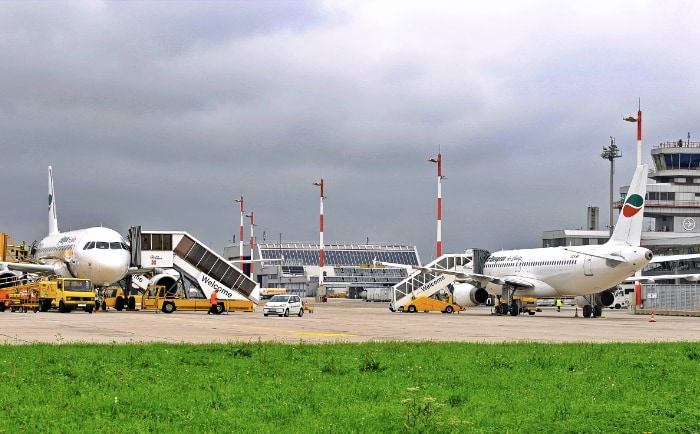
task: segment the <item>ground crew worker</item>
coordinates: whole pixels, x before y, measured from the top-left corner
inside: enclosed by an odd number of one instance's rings
[[[561,299],[559,297],[556,301],[556,303],[557,311],[560,312],[560,310],[563,304]]]
[[[211,295],[210,300],[211,306],[209,311],[208,314],[218,314],[218,290],[214,290]]]

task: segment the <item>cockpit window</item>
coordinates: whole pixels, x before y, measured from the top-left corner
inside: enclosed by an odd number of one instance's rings
[[[82,250],[96,249],[94,248],[100,249],[123,250],[129,250],[128,245],[124,242],[107,242],[95,241],[91,241],[86,243]]]

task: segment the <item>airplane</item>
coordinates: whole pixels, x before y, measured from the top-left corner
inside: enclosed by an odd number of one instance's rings
[[[583,310],[583,317],[602,316],[602,306],[609,306],[614,300],[614,296],[608,289],[614,287],[649,263],[654,256],[650,250],[640,246],[648,165],[640,165],[636,169],[613,233],[609,241],[601,245],[573,246],[499,251],[488,256],[481,274],[439,269],[421,268],[425,271],[454,275],[456,279],[453,290],[453,302],[466,307],[485,303],[490,295],[494,295],[501,301],[496,307],[497,313],[517,316],[520,312],[519,297],[550,298],[574,296],[577,303]]]
[[[16,272],[27,273],[43,273],[60,276],[90,279],[95,287],[105,287],[124,278],[129,271],[131,257],[129,247],[124,238],[114,230],[103,227],[94,227],[66,232],[60,232],[58,228],[52,169],[49,165],[48,170],[48,236],[32,245],[28,262],[0,262],[0,279],[17,277]]]

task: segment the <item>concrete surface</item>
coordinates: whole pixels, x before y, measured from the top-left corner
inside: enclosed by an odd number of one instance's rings
[[[700,317],[670,317],[655,315],[656,322],[650,322],[650,315],[629,315],[625,310],[604,309],[604,318],[591,318],[575,317],[575,308],[566,305],[559,314],[554,307],[546,307],[534,316],[526,315],[515,317],[492,315],[489,307],[470,308],[460,314],[424,313],[393,313],[388,310],[388,303],[369,303],[359,300],[330,299],[327,303],[317,303],[309,299],[315,310],[300,317],[264,317],[260,306],[255,313],[234,313],[219,315],[208,315],[204,312],[176,312],[172,314],[151,311],[119,312],[113,310],[91,314],[76,312],[61,314],[57,312],[36,313],[0,312],[0,342],[4,344],[90,342],[98,343],[159,342],[183,343],[272,341],[291,343],[390,341],[450,341],[473,342],[533,341],[542,342],[639,342],[700,341]]]

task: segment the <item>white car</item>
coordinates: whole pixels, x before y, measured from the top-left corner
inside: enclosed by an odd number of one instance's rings
[[[275,315],[288,317],[290,314],[302,317],[304,312],[302,301],[298,295],[275,295],[267,301],[263,308],[263,313],[266,317],[271,314]]]

